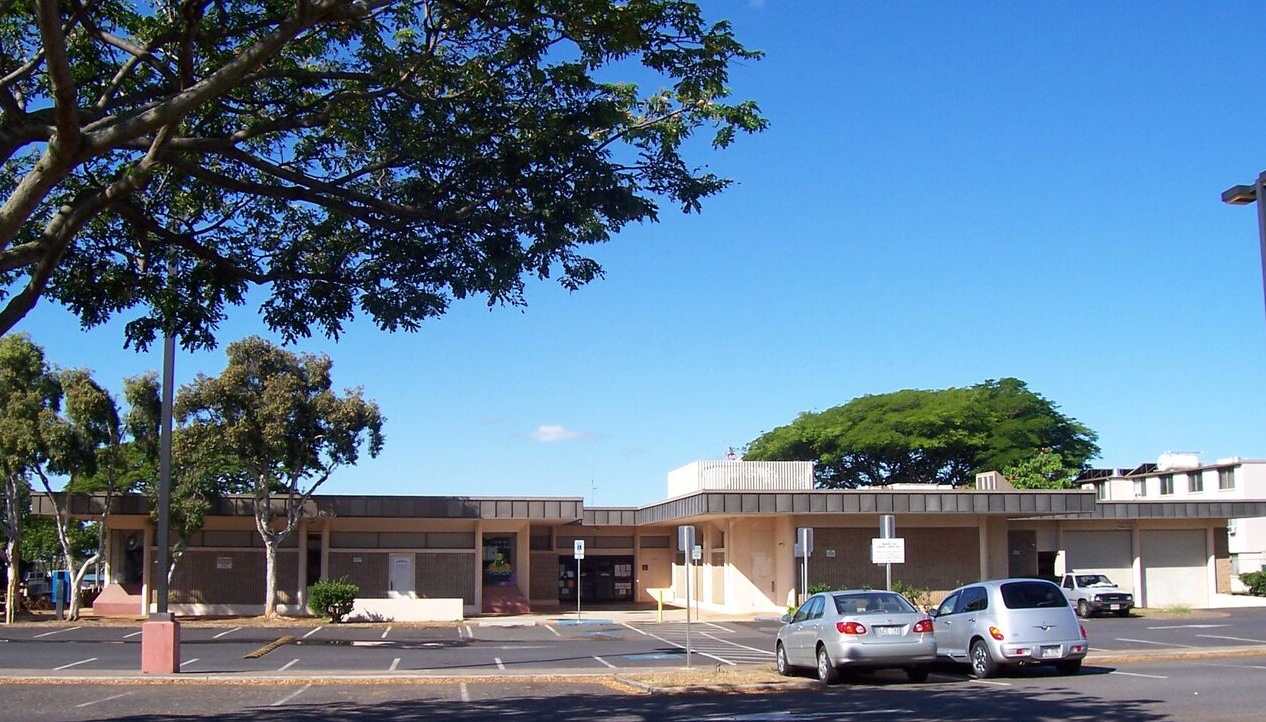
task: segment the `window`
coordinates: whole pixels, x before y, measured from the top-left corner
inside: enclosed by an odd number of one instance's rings
[[[1107,500],[1107,482],[1095,484],[1095,490],[1096,500]]]
[[[1218,469],[1219,489],[1235,489],[1234,478],[1234,469],[1232,468]]]
[[[1134,483],[1134,493],[1135,497],[1146,497],[1146,479],[1137,479]]]
[[[1203,476],[1201,472],[1188,472],[1188,489],[1189,493],[1199,492],[1203,492]]]
[[[1173,474],[1166,474],[1159,477],[1160,483],[1160,495],[1173,495]]]

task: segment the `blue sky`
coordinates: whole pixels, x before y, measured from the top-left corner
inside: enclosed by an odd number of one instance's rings
[[[864,394],[964,385],[1015,376],[1100,434],[1101,466],[1132,466],[1168,450],[1198,452],[1202,459],[1266,456],[1266,322],[1255,210],[1222,205],[1219,192],[1266,169],[1266,87],[1255,70],[1266,49],[1266,14],[1258,3],[735,2],[705,3],[709,19],[729,18],[743,43],[768,55],[733,70],[734,94],[758,100],[773,126],[723,153],[694,156],[737,184],[690,217],[665,207],[660,223],[628,229],[596,252],[607,278],[571,294],[549,283],[531,286],[525,311],[465,301],[415,334],[384,334],[362,319],[337,343],[313,338],[297,348],[331,355],[338,386],[362,386],[388,416],[382,456],[341,471],[322,489],[328,493],[580,496],[599,505],[641,505],[664,497],[666,471],[695,460],[716,458],[805,411],[825,409]],[[159,348],[141,355],[122,348],[121,322],[86,332],[63,310],[44,302],[20,324],[60,367],[88,367],[115,390],[124,377],[160,367]],[[177,382],[223,369],[222,349],[177,357]],[[264,330],[254,308],[243,307],[222,327],[221,344]]]

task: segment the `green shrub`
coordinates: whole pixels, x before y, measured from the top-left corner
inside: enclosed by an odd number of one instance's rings
[[[816,583],[808,586],[807,594],[811,595],[819,593],[833,591],[837,589],[837,586],[825,583]]]
[[[308,609],[318,616],[325,616],[335,623],[339,623],[351,612],[355,598],[359,592],[359,587],[345,578],[333,580],[320,580],[308,588]]]
[[[926,611],[932,604],[932,594],[930,590],[907,583],[900,580],[894,580],[892,584],[892,591],[903,595],[915,606],[922,611]]]
[[[1266,596],[1266,572],[1260,571],[1240,574],[1239,579],[1249,588],[1249,594],[1256,596]]]

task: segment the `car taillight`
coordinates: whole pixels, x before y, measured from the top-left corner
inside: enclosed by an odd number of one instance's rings
[[[1081,635],[1083,639],[1088,639],[1088,636],[1085,628],[1084,625],[1079,625]]]
[[[922,619],[915,623],[912,629],[913,633],[933,633],[934,629],[934,625],[932,619]]]
[[[989,633],[993,639],[1000,641],[1004,640],[1004,635],[1000,629],[996,627],[989,627]]]
[[[841,634],[856,635],[864,635],[867,631],[865,626],[859,623],[851,621],[846,622],[837,622],[836,627]]]

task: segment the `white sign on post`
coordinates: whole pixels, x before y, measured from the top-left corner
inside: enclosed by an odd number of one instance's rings
[[[884,538],[882,539],[872,539],[872,564],[905,564],[905,551],[904,538]]]
[[[702,546],[696,544],[691,551],[691,559],[697,561],[702,560]]]
[[[574,559],[585,559],[585,542],[581,539],[576,539],[574,542]]]

